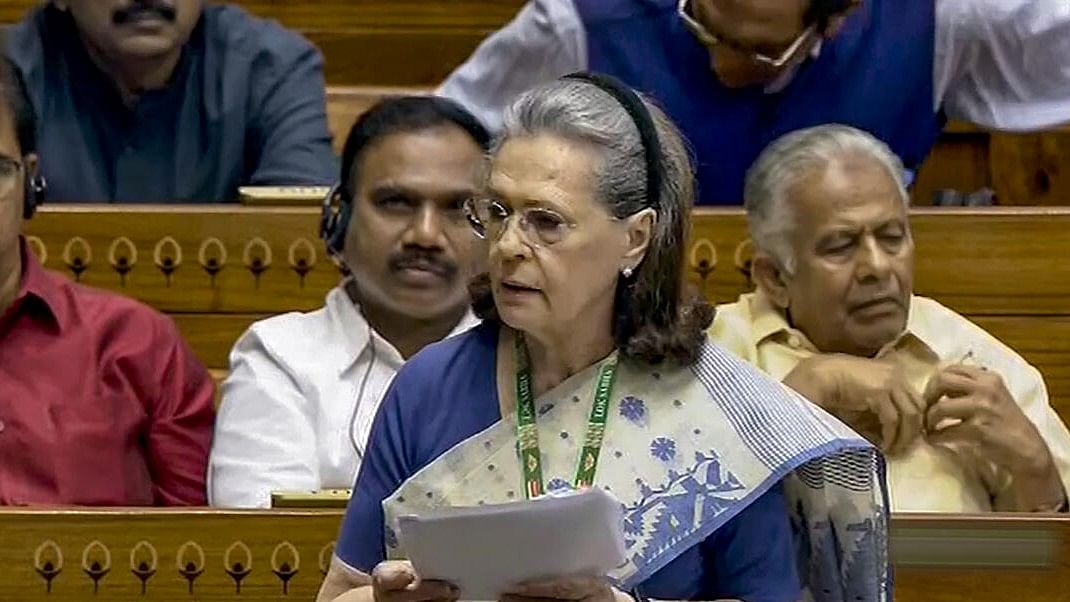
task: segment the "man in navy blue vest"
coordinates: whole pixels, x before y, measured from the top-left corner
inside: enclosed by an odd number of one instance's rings
[[[327,121],[322,55],[308,40],[272,21],[257,18],[236,6],[199,0],[50,0],[37,6],[7,32],[6,52],[23,82],[38,120],[39,149],[50,202],[213,202],[238,200],[240,186],[330,185],[337,176]]]
[[[510,24],[486,40],[469,60],[450,76],[439,91],[467,106],[493,127],[499,122],[499,110],[513,95],[539,82],[584,68],[609,74],[654,97],[685,132],[698,160],[699,200],[704,204],[740,204],[744,172],[766,145],[786,132],[833,121],[865,129],[887,142],[911,170],[920,166],[948,117],[995,129],[1028,131],[1070,121],[1070,15],[1064,0],[531,0]]]

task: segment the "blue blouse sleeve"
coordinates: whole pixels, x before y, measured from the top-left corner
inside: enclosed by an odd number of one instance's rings
[[[796,563],[793,534],[786,500],[780,484],[777,484],[703,542],[703,562],[711,597],[740,599],[749,602],[780,602],[797,600],[802,594]]]
[[[393,494],[411,476],[464,439],[487,428],[499,419],[495,383],[495,364],[496,334],[488,329],[479,329],[426,347],[402,366],[387,392],[374,420],[365,454],[341,528],[335,551],[337,558],[351,567],[367,573],[385,559],[385,520],[382,502]]]
[[[370,574],[373,568],[385,559],[383,501],[399,488],[410,473],[408,460],[404,449],[403,422],[401,414],[404,380],[400,373],[390,387],[374,420],[365,454],[342,524],[334,555],[351,567]]]

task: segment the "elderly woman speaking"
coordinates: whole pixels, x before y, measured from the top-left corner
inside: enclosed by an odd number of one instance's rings
[[[693,174],[681,137],[662,112],[613,79],[578,73],[525,93],[506,111],[504,131],[491,156],[486,191],[466,206],[473,228],[489,242],[489,275],[473,287],[475,309],[485,320],[480,327],[424,349],[400,370],[380,409],[319,600],[429,601],[462,599],[466,593],[447,583],[419,579],[406,557],[398,543],[396,517],[442,507],[505,503],[568,488],[599,487],[615,496],[623,507],[627,562],[609,575],[564,575],[500,592],[503,600],[743,599],[751,602],[796,600],[808,594],[819,600],[888,600],[885,506],[881,457],[864,440],[807,402],[706,341],[712,311],[703,299],[685,294],[682,263],[693,196]]]

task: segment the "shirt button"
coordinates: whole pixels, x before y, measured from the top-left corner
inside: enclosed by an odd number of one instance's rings
[[[790,347],[797,349],[801,346],[802,343],[800,338],[797,335],[793,334],[788,337],[788,343]]]
[[[1,419],[0,422],[0,433],[4,433],[3,432],[5,429],[5,424]]]

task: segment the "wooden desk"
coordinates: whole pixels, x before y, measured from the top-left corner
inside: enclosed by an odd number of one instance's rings
[[[195,600],[313,600],[329,561],[342,513],[337,510],[249,511],[125,509],[111,510],[0,510],[0,601],[110,600],[184,601]],[[896,600],[908,602],[1025,601],[1070,602],[1070,517],[1046,518],[998,515],[978,517],[906,515],[892,518],[890,549],[895,566]]]
[[[903,515],[893,518],[891,532],[891,551],[895,566],[895,600],[909,602],[971,602],[975,601],[1070,602],[1070,516],[1038,517],[1027,515],[955,516],[927,515]]]
[[[209,510],[122,509],[118,510],[7,510],[0,512],[0,601],[154,600],[159,601],[221,600],[313,600],[325,574],[342,514],[339,510],[319,511],[226,512]]]

